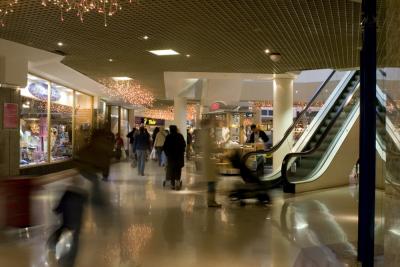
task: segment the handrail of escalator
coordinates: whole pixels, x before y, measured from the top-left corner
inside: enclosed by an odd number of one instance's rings
[[[281,176],[283,180],[284,183],[289,184],[291,183],[287,180],[287,175],[288,165],[291,158],[296,157],[309,155],[316,151],[323,142],[326,137],[343,111],[347,104],[353,96],[356,91],[359,85],[355,84],[353,88],[351,93],[348,95],[339,108],[332,119],[329,123],[314,147],[306,151],[290,153],[285,156],[282,163],[281,168]]]
[[[297,123],[299,122],[302,117],[311,106],[314,101],[319,95],[322,92],[326,85],[331,79],[336,72],[334,69],[328,77],[320,86],[316,92],[307,104],[306,106],[299,114],[287,130],[281,140],[275,145],[269,149],[265,150],[258,150],[249,152],[244,155],[241,160],[244,164],[250,156],[258,154],[263,153],[269,154],[274,152],[279,149],[282,144],[283,144],[294,128]]]

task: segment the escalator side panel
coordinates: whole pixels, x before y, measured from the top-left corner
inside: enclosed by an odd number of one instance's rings
[[[344,186],[349,184],[349,175],[358,159],[359,135],[359,116],[351,128],[337,152],[324,173],[317,179],[311,182],[301,183],[296,184],[296,193],[312,191],[322,189]]]

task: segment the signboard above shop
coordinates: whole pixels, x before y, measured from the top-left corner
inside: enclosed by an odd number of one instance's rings
[[[144,117],[135,117],[135,123],[138,124],[142,124],[150,126],[164,126],[165,124],[165,120],[157,119],[148,118]]]

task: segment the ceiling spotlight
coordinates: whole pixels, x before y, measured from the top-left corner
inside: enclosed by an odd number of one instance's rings
[[[270,52],[269,48],[268,50],[267,48],[264,52],[267,54],[271,53]]]
[[[189,58],[192,56],[190,54],[186,54],[186,57]]]
[[[61,47],[64,45],[62,42],[58,42],[57,44],[60,48]]]
[[[113,59],[111,58],[108,59],[109,62],[113,62]]]
[[[279,53],[273,53],[269,54],[270,59],[274,62],[277,62],[281,60],[281,54]]]
[[[115,81],[126,81],[133,80],[132,78],[124,76],[121,76],[117,77],[113,77],[111,78]]]
[[[144,36],[143,37],[144,40],[148,40],[149,38],[150,37],[146,35]]]
[[[171,49],[166,49],[164,50],[150,50],[149,52],[155,55],[160,56],[177,55],[179,55],[179,53]]]

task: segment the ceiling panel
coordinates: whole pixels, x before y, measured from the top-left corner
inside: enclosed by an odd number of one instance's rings
[[[228,72],[251,73],[281,73],[298,70],[324,68],[347,68],[357,66],[360,42],[360,4],[352,1],[344,0],[139,0],[129,4],[122,0],[123,9],[114,16],[108,19],[108,27],[104,27],[103,17],[98,14],[86,14],[82,24],[73,12],[64,15],[64,22],[60,22],[60,11],[55,7],[43,7],[40,0],[23,0],[17,5],[14,13],[9,15],[6,20],[6,26],[0,29],[0,37],[49,51],[60,50],[66,53],[65,64],[95,79],[111,76],[130,76],[139,80],[160,98],[164,98],[163,71]],[[181,56],[157,57],[147,52],[149,50],[171,48],[179,52]],[[266,48],[282,54],[282,60],[274,64],[263,52]],[[66,45],[61,48],[57,47],[57,41],[61,41]],[[140,38],[146,34],[151,38],[146,41]],[[108,62],[108,58],[113,58],[114,62]],[[191,58],[186,58],[185,54],[190,54]]]

